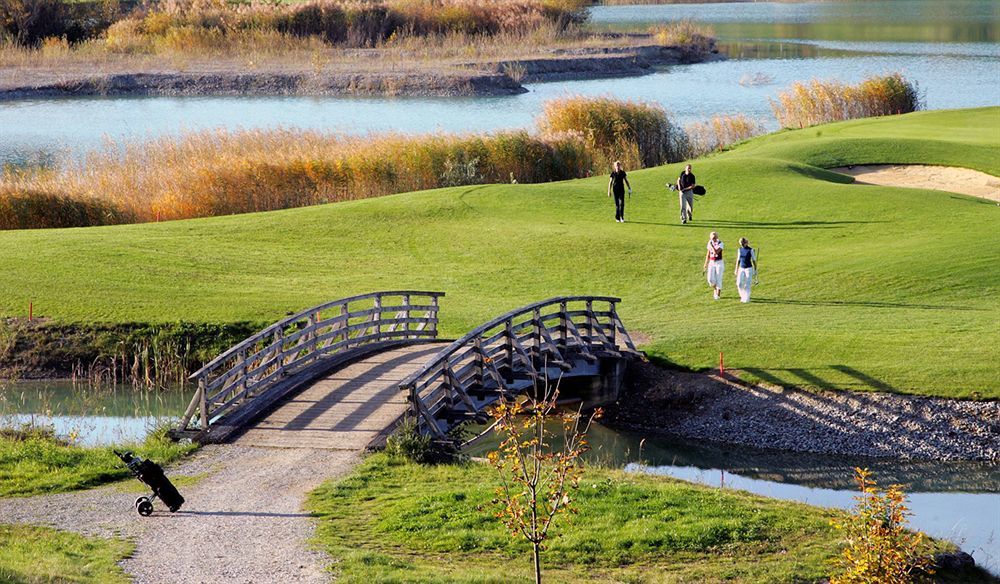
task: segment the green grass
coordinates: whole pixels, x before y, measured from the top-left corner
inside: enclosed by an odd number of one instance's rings
[[[116,563],[132,553],[134,545],[124,540],[87,537],[42,527],[8,525],[0,524],[0,582],[14,584],[31,584],[72,582],[77,583],[110,584],[125,583],[131,581]]]
[[[37,313],[65,322],[267,321],[323,301],[378,289],[420,288],[444,290],[442,331],[454,337],[500,313],[535,300],[566,293],[614,294],[624,298],[620,310],[627,327],[649,336],[644,348],[655,358],[689,368],[712,368],[724,350],[727,364],[749,377],[789,386],[890,391],[956,397],[1000,398],[996,363],[1000,362],[1000,257],[1000,208],[980,199],[932,191],[849,185],[850,179],[819,168],[843,164],[915,162],[965,166],[1000,176],[1000,108],[984,108],[855,121],[772,134],[694,163],[696,174],[711,192],[695,204],[693,227],[677,224],[676,197],[662,186],[680,172],[681,164],[629,173],[636,194],[627,205],[628,225],[615,224],[604,177],[539,185],[498,185],[444,189],[276,212],[144,225],[0,233],[0,289],[0,315],[23,315],[32,300]],[[750,305],[736,303],[732,274],[733,250],[740,235],[761,247],[761,283]],[[701,271],[708,231],[717,229],[730,249],[724,302],[713,302]]]
[[[63,492],[93,487],[130,477],[130,472],[112,451],[113,447],[85,447],[69,445],[43,435],[29,434],[23,437],[0,435],[0,497],[18,497]],[[131,450],[143,458],[150,458],[160,464],[166,464],[194,450],[196,446],[189,444],[179,444],[166,439],[163,433],[152,434],[143,444],[119,446],[115,448]]]
[[[666,581],[695,579],[787,582],[820,579],[826,572],[825,560],[835,552],[829,512],[740,493],[700,487],[674,480],[625,474],[620,471],[589,469],[576,495],[580,512],[559,526],[559,536],[551,541],[543,556],[545,571],[557,581],[644,581],[648,578]],[[320,517],[316,539],[332,557],[339,582],[527,582],[531,577],[530,548],[506,533],[491,513],[495,471],[481,464],[422,466],[379,455],[368,458],[348,479],[326,484],[313,493],[307,506]]]
[[[840,536],[829,524],[836,512],[796,503],[778,501],[741,492],[705,487],[667,478],[589,467],[574,496],[579,513],[562,516],[542,558],[548,582],[814,582],[830,574],[829,560],[839,552]],[[306,507],[318,517],[316,541],[331,556],[337,582],[515,583],[533,581],[530,548],[510,535],[493,516],[496,472],[485,464],[423,466],[380,454],[368,458],[347,478],[326,483],[312,493]],[[990,581],[981,571],[961,575],[965,582]],[[934,549],[951,548],[950,544],[933,542]]]

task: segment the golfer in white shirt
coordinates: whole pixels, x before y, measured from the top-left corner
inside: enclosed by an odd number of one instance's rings
[[[719,240],[717,232],[710,232],[710,239],[707,245],[707,250],[705,264],[703,270],[706,274],[708,283],[713,289],[714,294],[713,297],[717,301],[721,296],[724,269],[723,250],[724,246],[723,242]]]

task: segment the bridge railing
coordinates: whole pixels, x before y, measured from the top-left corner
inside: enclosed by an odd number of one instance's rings
[[[564,296],[549,299],[514,310],[480,326],[451,344],[400,384],[401,390],[406,391],[420,431],[442,440],[447,439],[448,415],[471,418],[481,410],[484,400],[501,395],[512,395],[545,379],[545,368],[571,369],[574,358],[595,362],[601,357],[639,354],[615,309],[620,298],[600,296]]]
[[[244,406],[283,378],[312,364],[322,358],[376,344],[433,339],[437,336],[439,299],[445,293],[421,291],[384,291],[335,300],[304,310],[271,325],[227,350],[190,376],[197,384],[197,390],[177,428],[181,432],[196,428],[206,432],[215,420]]]

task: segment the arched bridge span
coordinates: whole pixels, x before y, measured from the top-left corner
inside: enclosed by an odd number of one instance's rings
[[[259,446],[361,449],[380,438],[408,411],[416,418],[421,431],[445,441],[451,428],[464,420],[484,419],[486,408],[502,396],[512,397],[543,382],[563,377],[601,375],[609,363],[618,364],[640,354],[617,314],[618,298],[598,296],[565,296],[534,303],[493,319],[446,346],[436,338],[440,292],[387,290],[328,302],[280,320],[221,354],[191,376],[198,388],[172,436],[207,442],[231,441]]]

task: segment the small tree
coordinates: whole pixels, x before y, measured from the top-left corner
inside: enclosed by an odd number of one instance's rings
[[[488,454],[489,463],[498,471],[500,482],[494,502],[500,507],[496,514],[515,537],[520,536],[532,545],[536,584],[541,582],[540,555],[557,515],[568,512],[576,513],[569,491],[577,486],[583,472],[581,457],[589,448],[586,437],[592,422],[603,414],[599,407],[586,417],[581,408],[575,411],[561,411],[557,409],[558,387],[551,391],[546,387],[541,398],[533,396],[521,403],[503,399],[490,412],[496,422],[495,431],[502,439],[498,450]],[[548,423],[560,422],[563,441],[561,448],[554,448],[552,441],[555,435]]]
[[[846,532],[847,546],[835,561],[842,572],[838,575],[831,577],[831,584],[907,584],[933,573],[931,559],[921,551],[924,537],[923,533],[907,531],[906,527],[910,513],[905,503],[905,493],[895,484],[880,492],[868,469],[855,468],[855,479],[862,493],[854,498],[857,503],[852,513],[842,522],[832,522],[835,527]]]

